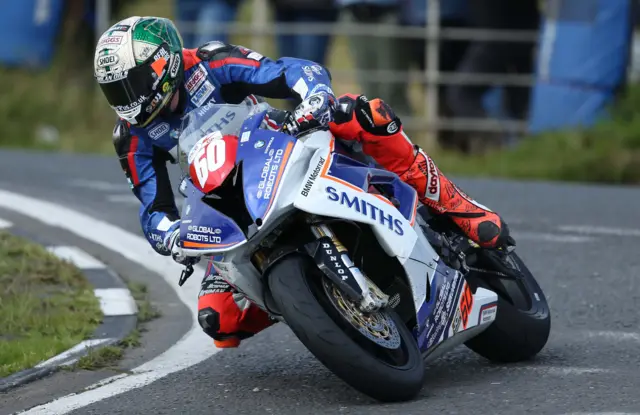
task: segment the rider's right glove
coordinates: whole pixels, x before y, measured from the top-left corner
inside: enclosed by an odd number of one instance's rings
[[[294,135],[306,131],[322,127],[328,127],[333,118],[333,113],[336,108],[337,102],[334,96],[328,91],[320,90],[320,91],[308,97],[299,104],[291,115],[286,123],[287,130]]]
[[[166,249],[171,252],[171,255],[174,261],[178,263],[186,266],[190,265],[194,265],[200,261],[200,257],[187,256],[184,252],[181,246],[180,241],[180,222],[178,219],[171,227],[168,231],[163,243]]]

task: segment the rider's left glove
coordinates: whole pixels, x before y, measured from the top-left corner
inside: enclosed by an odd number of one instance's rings
[[[320,91],[311,95],[301,102],[296,108],[287,123],[287,129],[293,133],[298,133],[322,127],[328,127],[333,118],[333,114],[337,106],[337,101],[333,94],[327,91]]]
[[[180,221],[176,221],[168,231],[163,243],[167,251],[171,252],[171,255],[174,261],[185,266],[190,265],[194,265],[200,261],[200,257],[187,256],[184,252],[181,246],[180,241]]]

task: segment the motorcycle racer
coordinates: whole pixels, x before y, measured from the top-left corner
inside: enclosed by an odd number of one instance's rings
[[[279,122],[292,132],[325,126],[338,138],[362,142],[364,152],[417,190],[421,202],[434,211],[450,217],[471,240],[483,247],[498,248],[510,242],[507,227],[498,215],[467,196],[442,174],[431,159],[406,137],[400,120],[382,100],[347,94],[336,99],[331,88],[330,74],[325,68],[311,61],[286,57],[274,61],[244,47],[213,41],[194,49],[183,49],[181,37],[172,21],[164,18],[135,16],[123,20],[110,27],[98,40],[94,60],[94,75],[109,104],[119,117],[113,133],[114,146],[122,168],[134,194],[141,201],[140,220],[145,236],[159,254],[172,257],[178,263],[187,265],[197,262],[200,258],[188,257],[183,253],[180,242],[180,220],[165,163],[177,161],[177,141],[182,115],[208,103],[258,103],[258,96],[299,101],[294,113]],[[209,262],[202,284],[198,302],[200,325],[219,347],[237,347],[242,339],[252,336],[273,323],[267,314],[231,287]]]

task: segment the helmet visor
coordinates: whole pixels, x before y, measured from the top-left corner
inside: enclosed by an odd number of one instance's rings
[[[174,89],[174,84],[168,75],[171,57],[167,45],[163,44],[154,55],[141,64],[120,74],[111,74],[98,81],[101,89],[110,105],[121,118],[135,125],[143,127],[150,122],[164,105],[169,101]]]

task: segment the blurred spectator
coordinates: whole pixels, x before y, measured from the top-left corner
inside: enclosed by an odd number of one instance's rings
[[[464,73],[504,74],[508,73],[529,74],[534,71],[534,43],[482,41],[473,41],[457,71]],[[540,16],[537,0],[472,0],[469,5],[471,27],[482,29],[535,30],[539,28]],[[484,94],[490,89],[489,85],[478,86],[474,85],[452,85],[449,89],[447,96],[449,104],[457,117],[472,118],[483,118],[487,116],[483,103]],[[506,109],[509,115],[518,119],[526,119],[528,110],[530,87],[505,87],[504,91],[506,96]]]
[[[440,0],[440,24],[441,28],[464,28],[469,26],[469,11],[468,6],[469,0]],[[441,40],[439,43],[439,70],[445,72],[450,72],[454,71],[460,62],[470,42],[469,41],[449,40]],[[408,26],[413,26],[426,27],[427,15],[427,0],[401,0],[401,24]],[[426,41],[423,37],[418,39],[411,39],[409,44],[411,63],[415,63],[422,70],[426,69]],[[471,0],[471,2],[477,2],[483,0]]]
[[[274,17],[275,23],[301,23],[336,23],[338,12],[333,0],[271,0],[274,10]],[[295,34],[285,34],[276,36],[278,55],[284,57],[293,57],[311,60],[322,65],[326,64],[327,51],[329,47],[330,39],[329,35],[306,34],[302,32]]]
[[[176,5],[177,24],[181,32],[185,48],[196,48],[203,44],[212,40],[219,40],[225,42],[229,42],[228,31],[221,28],[222,25],[229,24],[235,21],[240,3],[240,0],[176,0],[175,7]]]
[[[380,82],[365,72],[373,70],[401,72],[408,70],[408,52],[406,39],[387,36],[383,37],[364,35],[349,37],[349,43],[352,55],[354,59],[362,92],[371,97],[379,97],[387,101],[397,114],[401,116],[411,114],[410,103],[407,92],[407,83]],[[375,32],[377,25],[398,25],[400,21],[400,0],[337,0],[339,5],[348,13],[350,20],[358,24],[370,24],[371,32]]]
[[[65,50],[72,50],[73,54],[76,59],[72,60],[71,59],[65,60],[64,69],[76,75],[92,71],[93,65],[93,57],[97,40],[96,35],[96,23],[95,19],[96,9],[96,0],[84,0],[82,1],[69,1],[65,2],[65,8],[62,19],[62,24],[58,48]],[[110,6],[110,14],[109,18],[113,19],[120,14],[125,4],[125,0],[112,0]],[[87,82],[95,82],[90,78],[86,78]]]
[[[474,2],[483,0],[440,0],[440,25],[442,29],[453,28],[464,28],[469,26],[469,1]],[[454,72],[463,58],[470,43],[468,40],[439,40],[439,72]],[[427,0],[401,0],[401,23],[407,26],[426,27],[427,17]],[[426,71],[426,39],[422,38],[409,40],[408,45],[410,60],[410,64],[414,64],[422,71]],[[452,111],[446,100],[446,93],[447,85],[439,85],[438,117],[449,119],[452,115]],[[439,143],[444,147],[455,147],[456,134],[452,131],[440,131],[437,135]]]

